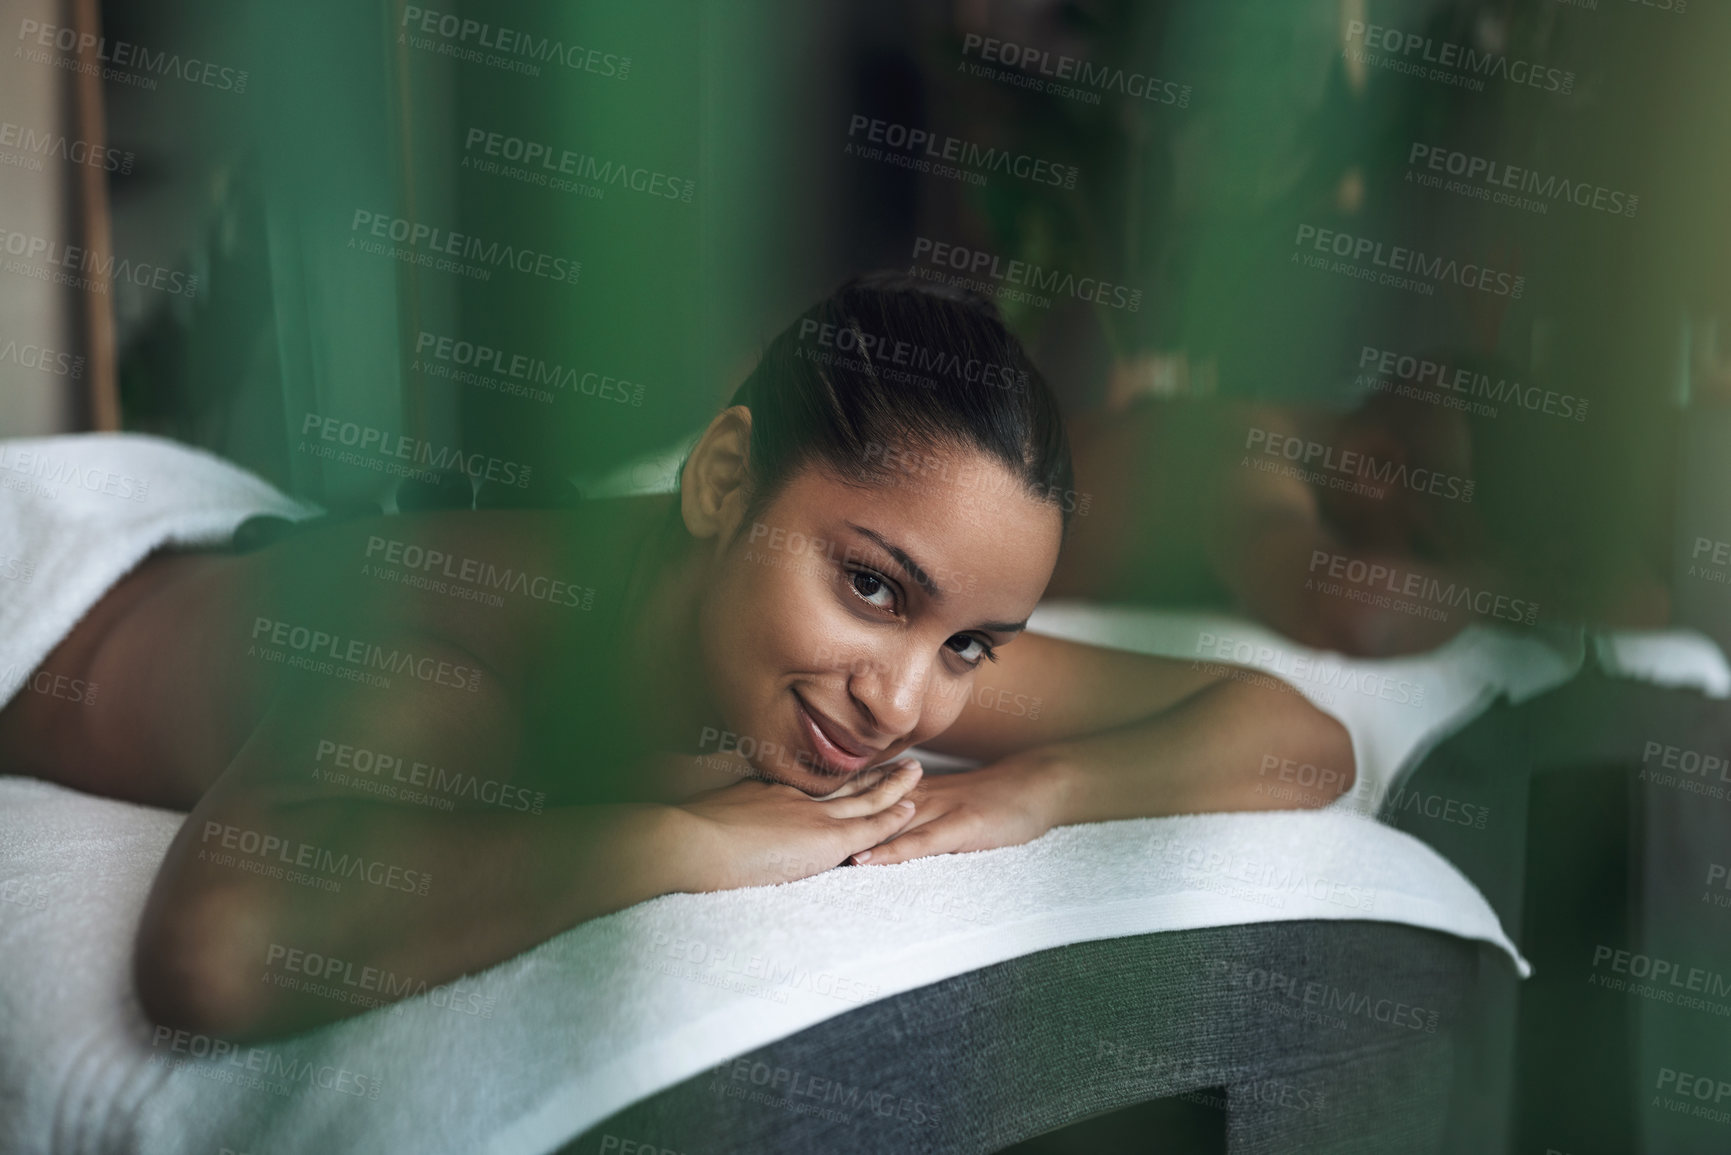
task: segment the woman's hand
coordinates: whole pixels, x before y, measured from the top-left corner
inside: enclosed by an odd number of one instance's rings
[[[914,815],[904,828],[881,844],[852,856],[852,864],[888,865],[920,857],[1022,844],[1039,837],[1058,822],[1067,779],[1060,759],[1035,751],[1013,756],[977,770],[939,775],[924,780],[909,795],[915,806]]]
[[[688,876],[699,880],[698,890],[718,890],[791,881],[838,866],[853,855],[893,837],[915,816],[914,804],[904,798],[919,783],[923,771],[917,762],[906,758],[883,768],[865,771],[829,795],[817,799],[792,786],[749,778],[679,802],[677,809],[697,821],[688,823],[680,850],[693,865]]]

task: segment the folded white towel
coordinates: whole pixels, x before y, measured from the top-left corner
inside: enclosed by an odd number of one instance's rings
[[[1602,667],[1612,675],[1667,687],[1694,689],[1713,699],[1731,697],[1731,668],[1718,644],[1701,632],[1688,629],[1607,632],[1594,638],[1595,654]]]
[[[4,705],[101,596],[154,550],[168,546],[197,547],[223,544],[243,520],[260,513],[300,520],[319,511],[286,496],[256,476],[214,456],[162,438],[135,434],[90,435],[0,440],[0,706]]]
[[[632,1102],[759,1046],[871,1001],[1045,948],[1116,936],[1264,921],[1348,919],[1406,923],[1492,944],[1528,972],[1480,894],[1444,860],[1412,837],[1347,815],[1319,812],[1208,815],[1063,827],[1026,846],[924,859],[892,867],[840,869],[785,885],[660,898],[588,923],[475,978],[292,1040],[230,1050],[203,1038],[155,1032],[140,1016],[128,976],[129,953],[149,881],[181,817],[19,778],[0,778],[0,1023],[0,1150],[55,1154],[296,1150],[541,1153]],[[367,994],[339,975],[323,980],[335,997]],[[302,960],[299,972],[277,967],[269,973],[303,982],[323,964]]]
[[[1352,791],[1338,806],[1373,811],[1431,748],[1477,716],[1500,695],[1518,703],[1570,680],[1582,666],[1583,650],[1578,634],[1518,634],[1472,625],[1435,651],[1389,659],[1354,658],[1305,647],[1248,620],[1217,614],[1063,602],[1042,604],[1029,621],[1030,630],[1096,644],[1194,662],[1208,668],[1249,667],[1282,680],[1344,725],[1351,737],[1358,778]],[[1698,667],[1702,657],[1696,648],[1683,645]]]

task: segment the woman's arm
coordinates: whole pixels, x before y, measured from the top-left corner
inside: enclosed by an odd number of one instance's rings
[[[1225,677],[1180,663],[1043,638],[1027,638],[1005,648],[1006,653],[1031,640],[1036,660],[996,679],[1043,703],[1040,719],[1006,717],[990,707],[993,695],[975,695],[960,736],[948,732],[932,749],[993,760],[979,770],[928,778],[912,793],[917,812],[905,832],[855,860],[884,865],[930,854],[982,849],[1027,841],[1060,824],[1197,812],[1322,807],[1352,788],[1355,772],[1350,736],[1341,724],[1287,686]]]
[[[441,810],[455,800],[428,792],[432,805],[376,800],[335,779],[374,780],[334,748],[399,759],[405,769],[419,761],[455,776],[509,784],[516,773],[516,718],[506,688],[486,670],[475,693],[398,678],[389,690],[307,677],[283,690],[222,777],[200,800],[171,846],[146,906],[136,945],[135,974],[143,1007],[158,1023],[226,1037],[280,1034],[358,1012],[363,1007],[297,991],[300,984],[343,988],[335,972],[328,981],[294,970],[294,961],[314,956],[415,987],[433,986],[497,962],[580,920],[688,884],[664,807],[581,807],[526,813],[494,807]],[[473,668],[469,656],[419,637],[400,640],[408,651]],[[376,983],[352,993],[384,998]]]
[[[236,797],[223,806],[200,806],[187,821],[155,883],[136,943],[134,970],[140,1002],[153,1022],[214,1036],[249,1039],[293,1033],[478,972],[586,919],[671,891],[693,889],[669,807],[564,807],[538,815],[413,813],[395,804],[330,800],[285,808]],[[365,864],[353,875],[341,867],[349,860]]]
[[[1316,808],[1329,804],[1352,788],[1355,762],[1346,728],[1293,691],[1224,679],[1153,718],[1031,751],[1034,761],[1063,781],[1053,825],[1124,818],[1218,811]],[[1294,767],[1315,767],[1314,773],[1292,773]]]
[[[923,744],[928,750],[988,762],[1039,746],[1093,734],[1152,717],[1221,679],[1222,667],[1206,653],[1191,661],[1162,658],[1035,634],[1024,634],[999,650],[1000,661],[980,666],[968,691],[968,702],[954,723],[938,737]]]
[[[154,884],[136,940],[134,972],[141,1003],[156,1023],[211,1035],[246,1039],[291,1033],[435,987],[505,960],[583,921],[661,894],[790,880],[789,862],[833,865],[895,833],[910,817],[894,805],[918,780],[917,770],[874,776],[849,796],[815,801],[794,788],[756,781],[739,783],[680,804],[566,806],[535,813],[475,804],[461,791],[451,812],[412,801],[376,801],[330,779],[331,748],[339,745],[439,767],[446,774],[508,784],[516,774],[517,720],[509,690],[483,669],[479,691],[454,690],[400,678],[387,692],[313,677],[291,687],[275,702],[231,766],[199,803],[175,839]],[[474,668],[473,656],[422,637],[399,642],[416,654]]]

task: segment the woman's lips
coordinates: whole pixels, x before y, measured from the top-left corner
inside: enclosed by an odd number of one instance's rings
[[[810,708],[798,694],[794,692],[799,718],[820,768],[846,774],[855,773],[873,764],[881,752],[866,748],[844,732],[831,721]]]

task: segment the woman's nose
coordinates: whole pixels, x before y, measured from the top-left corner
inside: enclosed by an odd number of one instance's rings
[[[850,693],[866,712],[877,729],[891,735],[905,734],[915,728],[922,710],[927,674],[926,665],[910,655],[887,660],[879,659],[864,664],[864,670],[857,669],[850,681]]]

